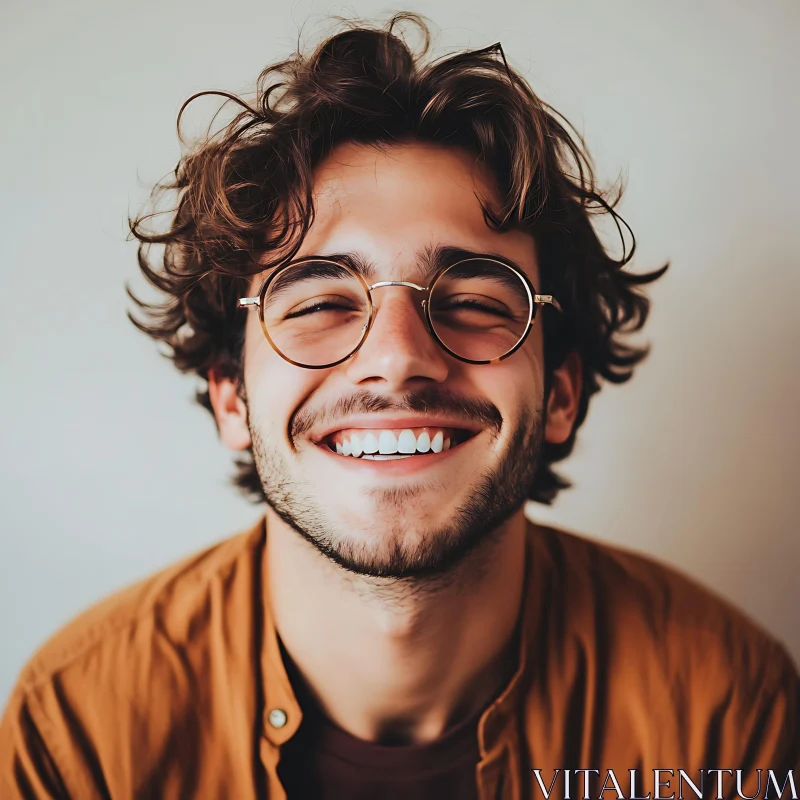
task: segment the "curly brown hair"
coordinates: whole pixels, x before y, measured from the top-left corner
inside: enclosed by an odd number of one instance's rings
[[[261,72],[252,104],[227,92],[202,92],[186,101],[177,120],[195,97],[215,93],[242,108],[224,129],[197,142],[181,157],[173,174],[154,189],[153,203],[166,192],[176,194],[167,231],[147,230],[154,210],[130,221],[132,235],[139,241],[138,260],[143,274],[165,297],[162,303],[145,303],[129,293],[144,316],[133,324],[168,347],[176,368],[207,379],[211,367],[227,377],[241,378],[244,319],[235,306],[254,275],[295,256],[313,220],[313,171],[335,146],[346,141],[383,145],[410,139],[466,149],[495,175],[500,194],[493,207],[483,206],[486,223],[500,230],[514,227],[531,233],[537,244],[543,292],[559,298],[564,314],[544,315],[545,391],[553,371],[573,349],[582,359],[582,389],[577,417],[570,439],[561,444],[546,443],[529,498],[548,505],[569,483],[554,472],[551,465],[569,455],[593,394],[600,390],[600,378],[617,384],[628,380],[649,349],[623,343],[623,336],[643,328],[650,306],[640,287],[660,277],[669,265],[639,276],[623,270],[635,252],[635,237],[614,208],[622,195],[621,183],[614,191],[600,191],[585,142],[565,118],[538,97],[519,73],[509,67],[500,44],[425,62],[430,40],[426,23],[414,14],[399,14],[383,28],[353,23],[321,44],[309,57],[300,53]],[[601,243],[590,219],[597,214],[610,214],[622,242],[622,256],[614,260]],[[235,483],[256,502],[265,499],[251,454],[239,463]],[[397,28],[410,23],[422,33],[423,43],[416,55]],[[197,401],[211,411],[208,390],[197,391]],[[627,250],[623,227],[632,240]]]

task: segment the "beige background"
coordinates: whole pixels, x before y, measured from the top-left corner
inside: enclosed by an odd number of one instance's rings
[[[608,388],[595,400],[568,471],[577,486],[548,511],[532,509],[533,516],[649,553],[678,566],[733,600],[800,654],[798,503],[798,306],[800,295],[797,150],[800,5],[796,0],[681,2],[417,0],[408,7],[429,15],[439,28],[437,52],[501,41],[512,63],[586,135],[603,177],[629,176],[622,211],[638,236],[637,268],[650,269],[669,259],[673,269],[656,288],[648,334],[654,352],[630,386]],[[372,16],[385,9],[368,1],[348,7],[304,0],[296,3],[84,0],[69,3],[5,1],[0,12],[0,175],[0,358],[0,704],[29,653],[78,610],[113,590],[250,523],[258,514],[225,485],[231,459],[216,440],[211,420],[190,402],[192,388],[125,319],[124,281],[136,277],[133,245],[125,242],[125,214],[141,205],[147,187],[173,167],[178,155],[173,119],[183,98],[205,88],[247,89],[263,66],[293,48],[300,29],[311,42],[324,32],[326,12]]]

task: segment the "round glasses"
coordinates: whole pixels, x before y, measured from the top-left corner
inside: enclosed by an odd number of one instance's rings
[[[493,258],[471,257],[446,266],[437,272],[427,288],[407,281],[383,281],[368,285],[362,275],[340,261],[311,257],[297,260],[277,269],[264,281],[258,296],[239,298],[238,308],[257,307],[264,335],[278,354],[293,365],[311,369],[322,369],[336,366],[354,355],[364,343],[375,318],[374,290],[385,287],[404,287],[423,293],[421,304],[422,316],[431,335],[444,350],[457,359],[471,364],[489,364],[508,358],[523,344],[532,326],[539,305],[549,304],[561,311],[558,302],[550,295],[537,295],[528,278],[514,267]]]

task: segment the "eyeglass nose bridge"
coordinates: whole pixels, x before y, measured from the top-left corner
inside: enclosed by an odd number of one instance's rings
[[[381,281],[367,287],[370,292],[374,289],[390,286],[402,286],[424,292],[428,291],[428,287],[423,287],[413,283],[405,281]]]
[[[420,286],[412,282],[404,281],[380,281],[366,287],[372,299],[372,289],[394,286],[397,286],[409,288],[425,293],[429,292],[430,287],[426,287]],[[424,311],[426,309],[427,299],[423,299],[421,304]],[[431,329],[430,321],[426,317],[425,322],[429,329]],[[372,318],[367,324],[366,328],[371,327]]]
[[[375,316],[375,307],[372,298],[372,293],[373,289],[387,287],[398,286],[412,289],[428,294],[430,287],[424,287],[408,281],[380,281],[366,287],[370,296],[372,309],[369,320],[365,324],[362,332],[365,338],[372,326]],[[423,321],[429,332],[434,338],[438,340],[438,338],[434,332],[427,311],[427,297],[421,301],[424,317]]]

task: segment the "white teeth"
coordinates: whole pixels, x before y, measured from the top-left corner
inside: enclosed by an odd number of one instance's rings
[[[405,454],[414,454],[417,450],[417,439],[411,430],[406,429],[401,432],[397,441],[397,452]]]
[[[367,432],[364,437],[362,444],[363,452],[367,454],[374,454],[378,452],[379,448],[378,440],[373,433]]]
[[[410,455],[393,454],[387,455],[383,455],[378,454],[374,455],[363,455],[361,459],[378,460],[394,460],[410,458]]]
[[[452,439],[441,430],[437,431],[432,439],[428,431],[423,431],[417,438],[412,429],[404,429],[398,434],[391,430],[368,430],[361,433],[352,432],[335,444],[335,451],[338,455],[357,457],[405,457],[418,453],[422,454],[430,452],[437,453],[451,449]]]
[[[380,432],[379,437],[379,448],[378,452],[383,455],[393,454],[397,453],[398,447],[398,440],[392,431],[385,430]]]

